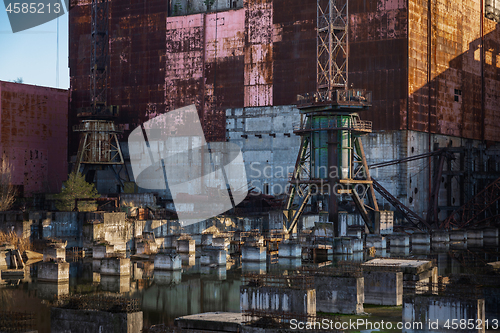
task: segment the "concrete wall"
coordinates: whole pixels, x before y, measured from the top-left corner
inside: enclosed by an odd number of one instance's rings
[[[301,314],[316,315],[316,293],[315,289],[307,290],[291,289],[287,288],[265,287],[260,287],[240,286],[240,307],[242,311],[253,309],[261,311],[281,313],[286,312]]]
[[[411,323],[420,322],[424,324],[421,329],[403,329],[403,333],[424,332],[436,332],[440,331],[445,332],[484,332],[485,314],[484,303],[484,299],[472,299],[441,296],[426,295],[424,296],[417,295],[413,296],[405,296],[403,300],[403,313],[402,320],[404,324]],[[472,319],[474,323],[481,324],[478,329],[475,325],[474,329],[447,329],[444,326],[448,319],[448,323],[451,327],[452,319],[456,319],[459,323],[461,319],[467,320]],[[436,326],[429,327],[429,321],[433,323],[438,322]]]
[[[403,272],[377,271],[365,271],[363,272],[364,278],[364,287],[365,303],[369,304],[386,305],[402,305],[403,289]]]
[[[230,141],[239,145],[242,150],[248,181],[255,190],[265,194],[282,194],[288,183],[288,175],[293,172],[300,143],[300,137],[293,134],[293,124],[300,122],[299,110],[292,106],[282,106],[278,107],[244,108],[226,109],[226,120],[227,136]]]
[[[143,312],[125,313],[113,313],[100,311],[86,310],[79,310],[65,309],[53,307],[51,310],[51,333],[61,333],[70,332],[75,333],[98,332],[123,333],[137,333],[142,331],[143,325]]]
[[[0,150],[12,166],[12,184],[21,186],[26,196],[42,192],[57,193],[61,190],[62,182],[66,180],[67,172],[68,106],[68,91],[66,90],[0,81]]]
[[[314,279],[315,280],[316,298],[316,310],[320,312],[350,314],[359,314],[363,312],[364,294],[364,277],[330,276],[316,275]]]

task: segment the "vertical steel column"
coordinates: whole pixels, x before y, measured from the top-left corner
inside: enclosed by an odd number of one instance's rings
[[[328,204],[329,222],[333,222],[333,229],[334,237],[338,237],[339,235],[338,207],[338,200],[336,190],[339,178],[338,173],[339,166],[338,165],[338,159],[337,157],[339,152],[338,145],[338,131],[334,130],[330,130],[328,133],[328,176],[327,174],[330,191],[328,198]]]

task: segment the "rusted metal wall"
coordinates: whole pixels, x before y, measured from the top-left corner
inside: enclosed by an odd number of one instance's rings
[[[406,86],[407,74],[407,47],[408,27],[407,0],[355,0],[349,2],[349,84],[356,88],[362,88],[372,91],[373,105],[362,117],[373,122],[373,129],[378,130],[396,130],[406,128],[407,90]]]
[[[484,69],[484,89],[481,76],[481,0],[459,0],[450,2],[441,0],[417,1],[409,0],[409,76],[408,80],[409,98],[409,130],[429,131],[429,107],[431,132],[474,139],[500,141],[499,119],[500,109],[500,86],[497,56],[500,49],[500,35],[495,22],[484,17],[484,44],[485,55],[483,63]],[[427,24],[429,5],[431,23],[430,30]],[[428,73],[430,73],[430,82],[428,82]],[[427,51],[430,42],[430,53]]]
[[[68,110],[68,91],[64,90],[21,84],[0,81],[0,160],[4,155],[13,167],[12,181],[14,185],[22,185],[26,196],[41,192],[58,193],[67,174]]]
[[[161,113],[192,103],[197,105],[208,140],[222,140],[225,136],[225,108],[294,104],[298,94],[316,90],[316,0],[247,0],[241,9],[184,16],[168,17],[168,1],[135,2],[110,0],[110,33],[109,104],[120,105],[119,126],[125,129],[124,139],[135,126]],[[480,43],[480,0],[459,0],[451,2],[443,0],[351,0],[349,4],[349,81],[355,87],[373,91],[373,107],[361,117],[372,121],[375,130],[396,130],[403,129],[427,131],[430,111],[431,130],[437,133],[477,139],[500,141],[499,96],[498,54],[500,38],[495,23],[484,18],[485,61],[484,95],[481,90],[482,85],[478,47]],[[70,12],[70,58],[72,125],[77,121],[73,115],[77,107],[86,106],[89,102],[90,9],[87,0],[75,0],[74,7]],[[431,6],[431,30],[427,32],[428,2]],[[76,152],[77,142],[73,135],[71,153]],[[461,94],[455,102],[455,89]],[[428,39],[431,43],[430,54],[427,49]]]

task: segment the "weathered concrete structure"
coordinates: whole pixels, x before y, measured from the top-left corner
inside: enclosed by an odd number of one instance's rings
[[[101,260],[101,264],[100,271],[101,275],[130,275],[130,258],[123,258],[111,257],[109,258],[105,258]]]
[[[242,255],[241,260],[244,262],[265,262],[267,257],[267,252],[265,247],[259,246],[242,246],[241,251],[242,251]]]
[[[364,277],[324,275],[315,275],[316,305],[316,310],[322,312],[331,313],[354,314],[359,314],[364,312],[363,305],[365,301]]]
[[[402,319],[404,324],[411,323],[421,323],[422,327],[414,327],[412,324],[408,325],[409,329],[406,328],[402,331],[406,333],[421,332],[440,332],[449,331],[453,324],[452,320],[455,319],[457,323],[464,319],[466,323],[470,320],[477,324],[470,328],[466,327],[457,329],[451,331],[470,332],[478,332],[480,333],[485,331],[485,320],[484,299],[480,299],[458,298],[446,296],[420,295],[414,295],[412,296],[405,296],[403,302],[403,315]],[[449,328],[444,327],[448,321]]]
[[[397,306],[402,304],[403,290],[403,272],[379,271],[363,271],[364,281],[364,300],[366,304],[387,305]]]
[[[51,310],[51,332],[60,333],[71,331],[76,333],[93,332],[128,333],[133,333],[140,332],[143,327],[143,311],[130,313],[116,313],[92,310],[76,310],[53,307]]]
[[[70,264],[66,262],[43,262],[39,263],[38,270],[38,280],[41,281],[54,282],[58,282],[69,281],[69,272]]]
[[[274,313],[278,314],[283,312],[307,315],[316,315],[316,293],[315,289],[309,289],[305,290],[299,289],[282,288],[261,286],[259,287],[246,286],[244,285],[240,287],[240,308],[242,312],[252,310],[263,312]]]
[[[178,270],[182,269],[182,265],[181,256],[174,251],[165,250],[161,250],[160,252],[156,254],[154,261],[154,270],[167,270],[171,271]]]

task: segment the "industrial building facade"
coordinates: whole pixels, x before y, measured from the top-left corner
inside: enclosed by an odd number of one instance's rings
[[[124,131],[123,142],[131,130],[155,116],[189,104],[196,104],[208,141],[232,140],[238,142],[244,151],[246,163],[261,162],[274,168],[293,164],[299,143],[293,133],[293,122],[299,119],[295,105],[296,95],[316,91],[316,0],[279,0],[219,1],[183,0],[134,2],[110,0],[108,90],[108,104],[120,106],[118,124]],[[370,163],[399,159],[446,147],[452,148],[456,160],[445,163],[442,185],[439,191],[439,205],[445,212],[460,206],[489,181],[498,170],[499,155],[496,145],[500,140],[500,32],[497,26],[494,5],[478,0],[445,1],[441,0],[349,0],[349,85],[372,91],[373,107],[360,115],[363,119],[372,121],[374,132],[364,139],[367,158]],[[89,1],[75,1],[70,14],[71,124],[77,124],[76,109],[90,105],[89,61],[91,21]],[[375,175],[394,196],[425,217],[435,162],[431,166],[424,160],[390,167]],[[286,175],[280,180],[262,177],[257,182],[263,190],[265,183],[272,188],[273,182],[286,183]],[[78,137],[71,134],[69,155],[76,154]],[[275,120],[285,114],[288,119]],[[267,131],[269,120],[274,125]]]
[[[0,158],[6,158],[12,167],[12,184],[17,187],[19,195],[28,197],[38,193],[59,193],[63,182],[67,177],[68,114],[68,91],[64,90],[23,84],[0,81]]]

